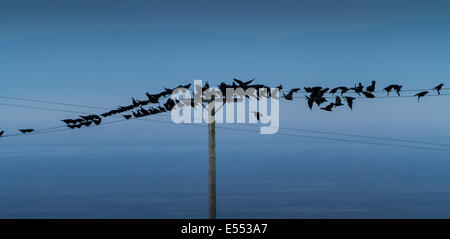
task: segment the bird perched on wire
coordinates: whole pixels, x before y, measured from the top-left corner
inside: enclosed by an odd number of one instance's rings
[[[283,97],[287,100],[293,100],[293,93],[297,92],[301,89],[299,88],[294,88],[290,90],[287,95],[285,94],[283,94]]]
[[[376,81],[372,81],[372,84],[366,88],[366,91],[369,92],[373,93],[375,90]]]
[[[442,87],[445,85],[443,84],[440,84],[432,89],[435,90],[439,93],[437,94],[440,95],[440,90],[442,90]]]
[[[30,133],[34,131],[34,129],[20,129],[19,131],[25,134],[26,133]]]
[[[353,97],[345,96],[347,97],[344,97],[350,109],[352,110],[353,106],[353,101],[356,99]]]
[[[353,90],[359,95],[361,94],[364,88],[364,87],[360,82],[357,87],[355,84],[355,87],[351,88]]]
[[[386,91],[388,96],[389,96],[389,94],[392,90],[393,89],[393,85],[391,85],[387,87],[382,90]]]
[[[392,85],[392,88],[397,92],[398,96],[400,96],[400,92],[402,87],[404,86],[401,85]]]
[[[428,91],[424,91],[422,92],[421,92],[415,95],[416,96],[418,97],[418,102],[422,96],[423,97],[429,93]]]
[[[331,112],[333,108],[335,105],[334,103],[330,103],[330,104],[323,108],[320,109]]]

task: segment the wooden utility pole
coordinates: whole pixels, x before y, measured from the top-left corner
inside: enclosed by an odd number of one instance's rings
[[[215,140],[215,109],[214,100],[210,103],[208,108],[209,112],[208,132],[209,138],[208,136],[209,142],[209,180],[209,219],[216,219],[216,156],[215,149],[216,145]]]

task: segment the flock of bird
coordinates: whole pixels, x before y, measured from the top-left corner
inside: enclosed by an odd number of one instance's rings
[[[352,111],[353,107],[353,103],[356,98],[349,96],[344,96],[344,94],[350,91],[355,93],[359,95],[359,96],[363,95],[367,98],[377,98],[374,94],[376,87],[376,81],[372,81],[371,85],[365,87],[360,83],[352,88],[343,86],[337,87],[330,90],[330,88],[324,88],[319,86],[315,87],[304,87],[305,92],[309,94],[306,98],[308,106],[312,110],[314,103],[322,110],[328,111],[332,111],[336,107],[343,106],[341,97],[344,98],[348,106]],[[395,91],[399,97],[400,93],[403,86],[401,85],[392,84],[384,88],[383,91],[387,91],[386,92],[389,97],[390,92]],[[324,107],[320,107],[323,103],[328,102],[325,95],[327,93],[333,95],[338,93],[339,91],[341,96],[336,96],[335,102],[331,103]],[[301,90],[299,88],[292,88],[287,94],[283,94],[283,97],[287,100],[293,100],[293,94]],[[440,96],[440,92],[445,84],[439,84],[439,85],[431,89],[436,91]],[[418,97],[418,100],[429,93],[428,91],[424,91],[414,95]]]
[[[164,91],[157,94],[151,94],[146,91],[146,100],[137,100],[133,98],[130,105],[122,106],[99,115],[81,115],[77,118],[73,119],[67,119],[61,120],[71,129],[86,127],[93,125],[101,125],[102,119],[120,114],[125,119],[138,118],[170,111],[176,106],[189,106],[194,107],[203,101],[190,100],[181,102],[170,98],[163,103],[161,103],[164,97],[171,95],[176,88],[182,88],[189,89],[191,84],[181,85],[173,89],[164,88]],[[353,110],[353,103],[356,98],[351,96],[343,95],[349,92],[353,92],[361,96],[361,94],[368,98],[375,98],[376,82],[372,81],[371,85],[365,87],[360,83],[352,87],[348,87],[342,86],[331,89],[318,86],[314,87],[304,87],[305,92],[310,95],[305,96],[307,101],[308,107],[312,110],[314,103],[322,110],[331,111],[337,107],[343,106],[341,97],[345,100],[349,108]],[[193,98],[200,97],[202,93],[206,96],[223,96],[223,103],[234,102],[235,95],[231,96],[227,95],[227,89],[243,89],[243,91],[235,91],[235,94],[242,97],[254,97],[259,100],[261,89],[265,89],[265,93],[270,97],[278,99],[278,95],[271,95],[271,88],[265,85],[259,84],[252,84],[254,79],[245,82],[234,78],[232,84],[220,83],[217,89],[210,88],[207,81],[204,86],[196,86],[196,92]],[[389,95],[393,90],[399,97],[403,85],[398,85],[392,84],[383,89]],[[287,94],[281,95],[285,99],[291,102],[294,98],[294,94],[302,90],[299,88],[294,88],[289,90]],[[327,93],[333,95],[339,92],[341,96],[336,96],[334,102],[322,108],[321,105],[327,102]],[[440,84],[433,88],[439,94],[445,84]],[[20,129],[19,131],[24,134],[31,133],[35,129]],[[424,91],[417,94],[418,100],[430,92]],[[253,112],[258,121],[263,115],[258,112]],[[280,92],[283,88],[281,84],[278,88]],[[4,131],[0,131],[0,138],[4,133]],[[128,111],[132,112],[128,114],[123,114]],[[151,104],[152,106],[144,108]]]

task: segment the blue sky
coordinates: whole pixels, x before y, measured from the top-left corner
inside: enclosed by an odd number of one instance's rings
[[[332,87],[376,80],[379,88],[392,83],[402,84],[407,89],[430,88],[440,83],[450,83],[450,3],[446,1],[230,1],[223,2],[199,1],[128,1],[114,4],[109,1],[0,1],[0,95],[109,107],[128,104],[132,96],[143,97],[146,91],[158,92],[164,87],[172,87],[199,79],[212,83],[229,82],[233,77],[245,79],[256,78],[258,82],[274,86],[282,83],[286,88],[320,85]],[[206,156],[206,129],[160,123],[131,121],[101,127],[69,132],[12,138],[0,141],[0,150],[10,162],[34,160],[42,172],[32,180],[42,180],[42,185],[53,185],[64,172],[64,163],[55,168],[53,159],[75,160],[94,155],[101,161],[92,164],[83,159],[76,167],[100,169],[104,159],[112,152],[130,162],[129,169],[136,168],[148,152],[170,150],[179,154],[167,158],[169,165],[158,164],[163,173],[180,156],[188,169],[190,161],[199,162],[197,155]],[[314,172],[305,183],[318,184],[324,176],[316,166],[333,175],[326,183],[349,182],[365,174],[370,186],[380,177],[390,177],[382,173],[385,167],[389,172],[410,171],[409,178],[426,178],[438,174],[432,183],[446,188],[448,181],[441,169],[449,166],[443,159],[448,158],[446,153],[391,148],[277,136],[251,135],[241,132],[223,130],[218,137],[218,151],[226,155],[229,148],[242,153],[238,158],[245,161],[263,146],[272,151],[285,150],[279,161],[300,157],[298,164],[292,162],[291,167],[308,168]],[[429,97],[418,103],[414,98],[363,100],[356,102],[354,110],[340,109],[332,113],[308,110],[304,101],[281,102],[281,127],[293,127],[450,143],[448,97]],[[59,125],[59,120],[78,116],[74,114],[0,106],[0,129],[43,128]],[[0,172],[3,182],[0,187],[8,187],[8,179],[32,169],[9,162]],[[345,174],[342,168],[328,169],[330,157],[354,166],[354,178]],[[289,180],[279,173],[291,169],[280,166],[280,172],[262,170],[270,179]],[[341,214],[331,204],[329,210],[343,216],[382,215],[393,208],[365,214]],[[1,103],[34,105],[67,109],[63,107],[0,99]],[[404,182],[402,176],[391,176],[398,187],[416,188]],[[384,160],[398,161],[405,164],[381,164],[376,156],[381,154]],[[126,172],[105,170],[102,174],[112,177]],[[261,154],[263,164],[269,168],[275,163]],[[234,175],[232,162],[222,167],[228,168],[227,175]],[[13,190],[8,195],[12,201],[21,195]],[[258,180],[238,174],[236,180]],[[190,172],[177,172],[188,181]],[[275,206],[270,215],[285,211]],[[419,157],[428,157],[433,162],[420,162]],[[28,181],[23,177],[24,184],[16,186],[25,190]],[[69,175],[81,176],[76,170],[69,171]],[[426,209],[422,216],[436,215]],[[73,110],[100,112],[79,108],[69,108]],[[44,190],[35,192],[31,197],[43,194]],[[345,157],[329,156],[344,153]],[[367,158],[366,164],[356,163]],[[366,166],[375,165],[371,172]],[[428,170],[423,173],[417,165]],[[148,177],[155,184],[157,178]],[[164,211],[157,216],[165,217]]]

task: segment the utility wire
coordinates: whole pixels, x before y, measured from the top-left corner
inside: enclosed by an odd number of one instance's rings
[[[347,139],[316,136],[304,135],[280,132],[275,135],[280,135],[287,136],[304,138],[311,139],[318,139],[335,141],[340,142],[347,142],[364,144],[384,146],[399,147],[404,148],[425,150],[446,152],[450,152],[450,150],[445,149],[425,147],[405,145],[395,144],[381,143],[366,141],[351,140]],[[236,131],[243,132],[259,133],[259,130],[252,130],[239,128],[226,127],[220,126],[216,126],[216,128]],[[61,129],[59,130],[45,131],[28,134],[28,135],[32,135],[50,133],[65,131],[71,130],[73,129]],[[156,122],[170,124],[170,122],[158,120],[148,119],[142,119],[142,118],[138,120]],[[206,128],[206,126],[201,124],[197,125],[198,124],[180,124],[182,125]],[[113,121],[102,124],[103,125],[111,124],[125,121],[127,120],[116,120],[118,121]],[[2,136],[4,137],[23,136],[18,134],[16,135],[12,135]]]
[[[389,141],[394,141],[408,143],[422,144],[426,145],[445,146],[449,147],[450,144],[444,144],[429,142],[410,140],[399,139],[383,137],[370,136],[362,135],[350,134],[334,132],[314,130],[303,129],[293,128],[279,127],[279,129],[290,130],[304,132],[333,135],[353,137],[362,138],[375,139]],[[4,105],[18,107],[30,108],[42,110],[48,110],[55,111],[68,112],[80,114],[89,114],[91,113],[79,111],[72,111],[43,107],[36,107],[32,106],[20,105],[4,104],[0,103],[0,105]],[[65,128],[68,126],[62,126],[52,127],[45,129],[34,130],[34,135],[41,131],[45,131],[53,129],[61,128]],[[28,135],[26,134],[18,133],[16,134],[12,134],[1,136],[4,137],[15,136]],[[171,118],[167,115],[163,115],[157,114],[152,116]],[[247,123],[243,124],[251,126],[257,126]],[[120,116],[111,116],[117,118],[123,118]],[[68,131],[73,129],[67,128]],[[126,121],[124,119],[120,121]],[[102,124],[108,124],[108,122]],[[143,118],[138,118],[141,119]],[[144,119],[147,120],[149,119]]]

